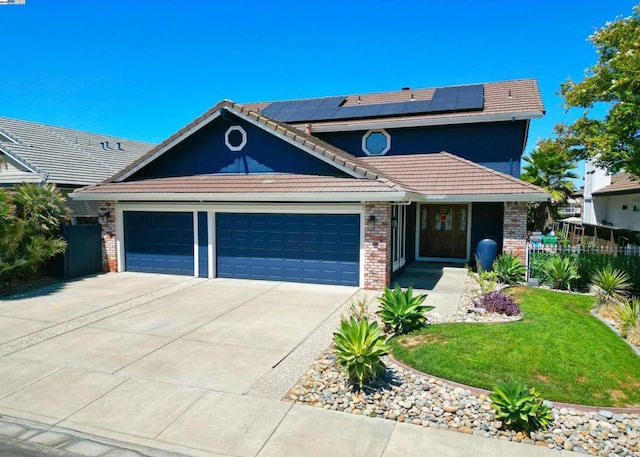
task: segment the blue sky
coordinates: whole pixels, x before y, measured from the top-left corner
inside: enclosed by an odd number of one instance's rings
[[[550,136],[555,122],[569,122],[581,113],[576,109],[565,115],[558,92],[560,83],[569,77],[580,81],[586,68],[596,63],[596,53],[586,38],[597,28],[619,16],[630,16],[635,1],[574,0],[561,2],[548,0],[438,2],[434,1],[325,0],[321,2],[248,1],[92,0],[27,0],[23,6],[0,6],[0,29],[3,33],[0,115],[158,143],[223,98],[244,102],[394,90],[407,86],[416,88],[537,77],[548,115],[532,122],[527,152],[535,145],[536,139]]]

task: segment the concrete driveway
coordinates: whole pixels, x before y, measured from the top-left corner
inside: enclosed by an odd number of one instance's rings
[[[96,442],[69,439],[69,431],[91,434],[105,440],[128,443],[128,447],[144,446],[144,455],[166,455],[165,450],[183,455],[234,456],[371,456],[424,455],[426,449],[453,456],[482,455],[560,455],[553,451],[474,437],[307,407],[280,401],[285,392],[329,342],[344,305],[358,292],[358,288],[257,281],[216,279],[207,280],[184,277],[128,273],[118,273],[88,278],[43,290],[39,295],[0,300],[0,414],[49,426],[45,431],[35,432],[14,424],[0,425],[0,435],[88,455],[142,455],[113,449]]]

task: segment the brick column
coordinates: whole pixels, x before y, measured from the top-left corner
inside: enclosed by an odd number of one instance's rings
[[[511,252],[520,258],[520,260],[524,263],[526,259],[527,221],[527,203],[517,202],[505,202],[504,207],[503,230],[503,252],[507,253]]]
[[[99,222],[101,226],[102,246],[102,259],[103,271],[114,272],[118,272],[116,233],[116,205],[115,201],[99,201],[98,205],[99,209],[98,213],[99,217]],[[108,212],[109,212],[108,222],[103,222],[103,216]]]
[[[364,222],[365,226],[364,255],[364,289],[376,290],[383,289],[389,285],[391,278],[391,203],[365,203],[365,215]],[[370,224],[369,220],[371,216],[375,216],[375,222],[372,229],[368,228]]]

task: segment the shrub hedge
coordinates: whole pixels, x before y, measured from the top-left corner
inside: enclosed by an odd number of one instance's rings
[[[543,265],[546,260],[553,256],[570,257],[577,263],[579,279],[575,281],[577,287],[585,290],[595,272],[608,266],[614,268],[621,270],[627,273],[635,291],[640,290],[640,255],[619,255],[587,252],[571,253],[533,252],[530,255],[530,276],[537,278],[543,277]]]

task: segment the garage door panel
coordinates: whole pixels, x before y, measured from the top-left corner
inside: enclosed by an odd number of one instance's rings
[[[246,214],[218,213],[216,217],[217,263],[218,276],[251,279],[261,279],[330,284],[359,285],[359,215],[269,214]]]
[[[167,213],[134,211],[125,211],[124,216],[125,265],[126,271],[194,275],[193,235],[193,213],[181,213],[171,212]]]

